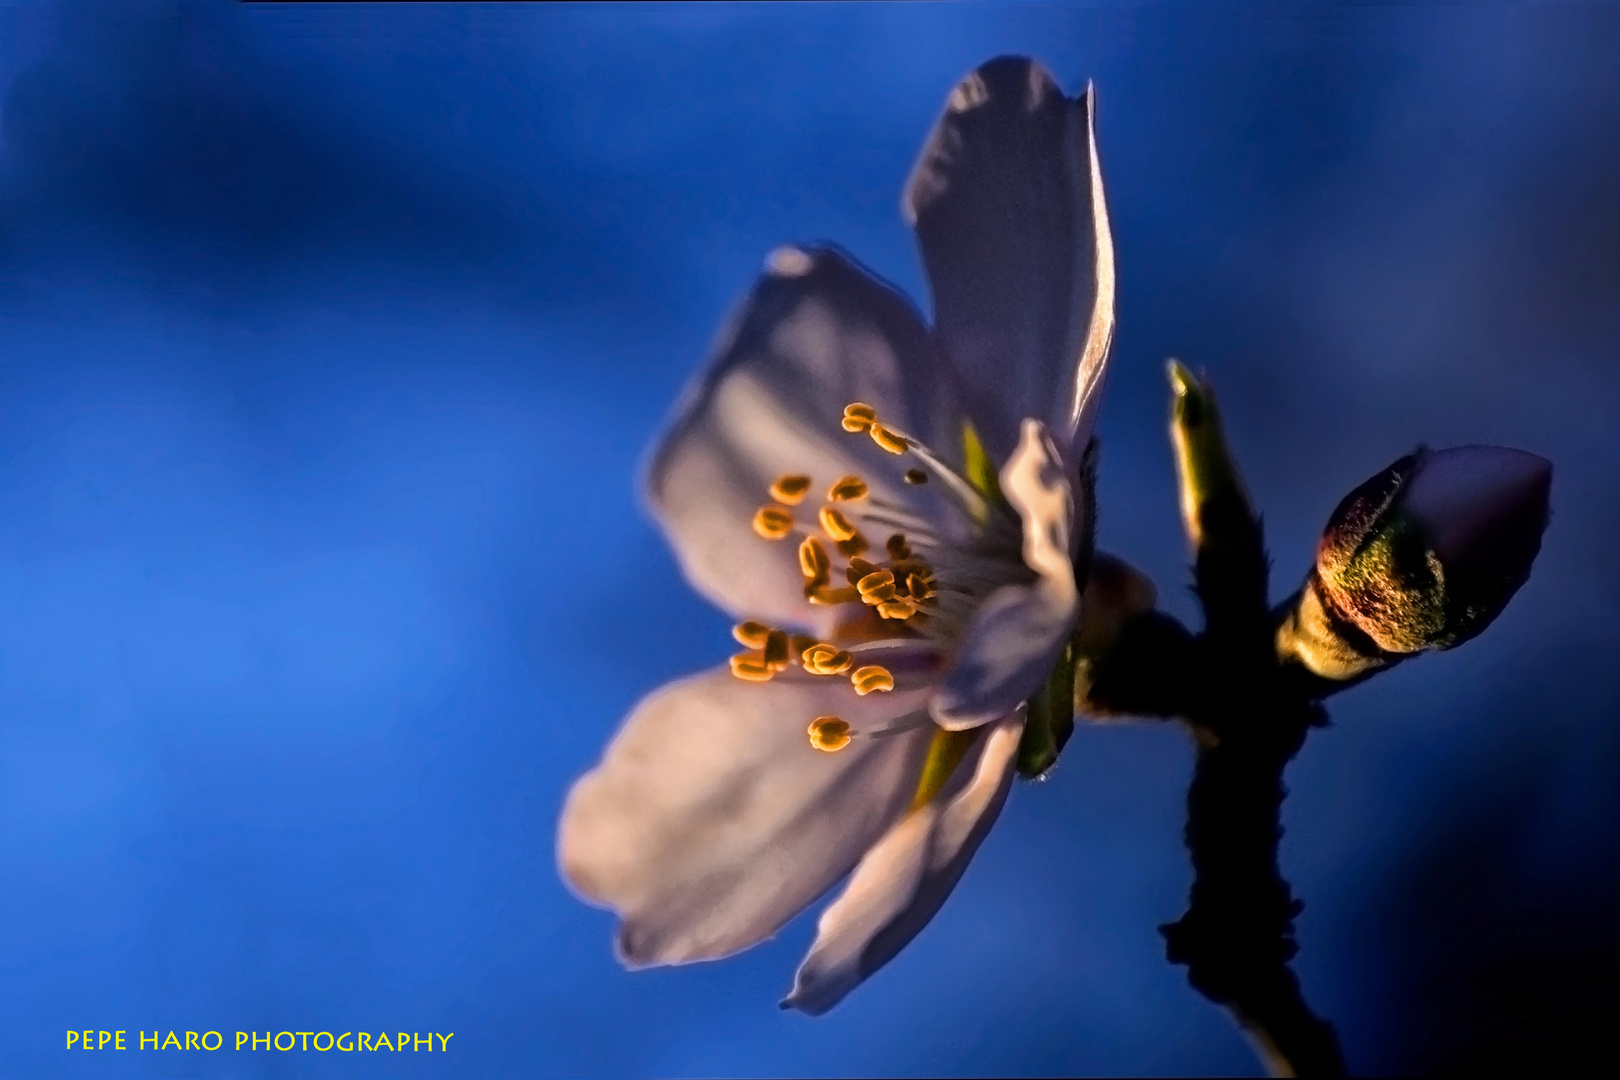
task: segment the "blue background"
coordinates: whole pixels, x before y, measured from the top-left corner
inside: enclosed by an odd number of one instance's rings
[[[1092,78],[1120,267],[1118,335],[1102,430],[1101,541],[1153,574],[1167,609],[1192,617],[1164,429],[1166,355],[1209,369],[1270,534],[1279,595],[1302,576],[1318,529],[1342,493],[1417,443],[1505,442],[1555,460],[1554,516],[1535,575],[1496,625],[1468,648],[1414,662],[1343,696],[1290,772],[1284,868],[1306,901],[1297,971],[1364,1073],[1552,1064],[1602,1043],[1616,1003],[1617,768],[1620,422],[1620,18],[1602,10],[1089,10],[1066,4],[851,6],[256,5],[64,2],[0,8],[0,1076],[500,1076],[1253,1072],[1255,1059],[1229,1022],[1165,962],[1156,926],[1181,914],[1190,874],[1179,837],[1190,747],[1168,727],[1082,728],[1050,783],[1020,788],[951,902],[903,955],[824,1020],[777,1011],[812,919],[728,962],[628,975],[610,959],[610,916],[572,900],[553,869],[553,831],[562,796],[640,694],[729,652],[725,620],[688,591],[634,491],[644,450],[768,250],[786,240],[833,239],[920,298],[926,293],[897,198],[948,89],[978,62],[1008,50],[1039,56],[1071,91]],[[235,1030],[454,1030],[451,1056],[231,1053]],[[67,1052],[66,1029],[222,1029],[228,1049],[212,1054]]]

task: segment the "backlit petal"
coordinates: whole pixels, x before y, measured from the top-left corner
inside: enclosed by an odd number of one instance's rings
[[[1025,416],[1044,419],[1071,464],[1090,434],[1114,325],[1114,267],[1112,242],[1094,138],[1094,93],[1090,88],[1077,99],[1065,97],[1044,67],[1023,57],[1000,57],[981,66],[953,90],[913,172],[904,197],[904,211],[915,228],[933,294],[935,327],[961,383],[963,400],[994,458],[1005,461],[1018,437],[1019,423]]]
[[[620,913],[619,954],[628,966],[674,964],[729,955],[766,938],[845,874],[909,806],[931,734],[931,724],[884,737],[856,737],[844,749],[830,753],[811,748],[806,728],[813,718],[836,714],[860,734],[924,706],[927,690],[904,689],[857,698],[847,680],[786,673],[767,683],[745,683],[717,670],[663,687],[638,705],[607,749],[600,764],[577,782],[569,796],[559,825],[558,856],[562,875],[580,895]]]
[[[934,800],[896,824],[864,857],[841,895],[820,917],[816,940],[796,975],[794,987],[782,1005],[814,1015],[825,1013],[908,944],[941,908],[1001,810],[1010,787],[1023,720],[1021,714],[1004,719],[981,738],[977,761],[966,762],[968,782],[952,794]]]
[[[863,477],[874,495],[927,510],[938,495],[904,485],[894,459],[867,438],[849,435],[840,425],[845,405],[858,400],[874,406],[884,421],[925,438],[949,427],[948,385],[938,377],[935,353],[926,330],[909,301],[835,249],[779,249],[722,338],[710,368],[686,394],[668,433],[654,452],[648,475],[649,500],[693,586],[735,616],[823,629],[829,612],[805,604],[794,542],[763,542],[749,525],[774,479],[786,474],[807,474],[821,487],[849,474]]]
[[[1025,420],[1019,445],[1000,475],[1001,489],[1023,523],[1023,562],[1038,575],[1032,583],[1004,585],[986,598],[968,627],[952,667],[946,673],[931,706],[934,720],[951,731],[978,726],[1009,714],[1047,679],[1076,621],[1080,602],[1068,549],[1074,502],[1058,451],[1038,421]]]

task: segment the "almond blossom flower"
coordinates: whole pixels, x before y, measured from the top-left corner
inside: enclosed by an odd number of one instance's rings
[[[930,328],[905,297],[832,247],[778,249],[651,459],[650,502],[692,585],[740,621],[733,632],[744,649],[726,665],[659,688],[634,709],[596,767],[575,784],[561,818],[557,848],[563,877],[583,897],[619,913],[618,956],[630,968],[726,957],[766,939],[848,874],[843,892],[825,911],[785,1006],[820,1015],[896,954],[939,910],[1007,799],[1031,705],[1062,661],[1077,623],[1092,515],[1081,460],[1090,438],[1113,326],[1114,261],[1094,140],[1092,93],[1066,98],[1043,67],[1023,58],[999,58],[979,68],[952,92],[904,194],[935,300]]]

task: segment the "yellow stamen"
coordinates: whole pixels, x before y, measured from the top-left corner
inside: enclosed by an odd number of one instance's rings
[[[798,552],[801,569],[806,578],[818,584],[825,583],[830,572],[830,559],[823,544],[818,538],[811,536],[801,542]]]
[[[851,730],[849,724],[837,716],[822,716],[812,721],[807,730],[811,746],[818,750],[826,752],[835,752],[847,746],[851,740]]]
[[[906,483],[916,486],[926,484],[928,480],[928,474],[922,469],[914,468],[906,471],[904,475],[904,479]]]
[[[913,556],[908,558],[898,559],[892,562],[889,567],[898,577],[907,574],[919,574],[925,577],[930,577],[933,573],[933,568],[924,560]]]
[[[788,634],[780,629],[771,631],[763,648],[763,663],[773,672],[785,669],[789,664],[789,643]]]
[[[848,539],[837,541],[835,545],[839,552],[847,557],[857,556],[865,552],[869,546],[863,535],[857,531]]]
[[[863,595],[876,590],[884,586],[894,584],[894,575],[891,571],[884,569],[875,569],[857,582],[857,586]]]
[[[792,633],[789,637],[789,648],[791,657],[802,658],[805,652],[819,643],[816,638],[810,636]]]
[[[819,512],[819,518],[823,528],[834,541],[842,541],[850,539],[858,532],[843,513],[831,506],[824,506]]]
[[[838,675],[849,669],[853,662],[852,656],[849,652],[837,649],[835,645],[823,644],[814,645],[804,653],[803,664],[806,670],[815,675]]]
[[[860,599],[860,595],[855,587],[843,587],[837,588],[823,585],[807,588],[806,593],[812,604],[832,606],[856,601]]]
[[[801,474],[788,474],[780,477],[771,485],[769,492],[772,498],[786,505],[797,505],[809,490],[811,485],[811,477]]]
[[[890,536],[886,543],[886,549],[892,559],[908,559],[912,557],[912,551],[903,534],[897,533]]]
[[[834,484],[829,491],[827,498],[831,501],[845,501],[858,500],[866,497],[869,492],[868,486],[859,476],[847,475]]]
[[[856,433],[866,432],[871,428],[876,416],[875,410],[871,406],[858,402],[846,405],[842,420],[842,426],[847,432]]]
[[[879,423],[873,422],[870,427],[869,433],[876,444],[888,452],[896,455],[905,453],[909,448],[909,443],[906,439]]]
[[[911,617],[915,610],[911,604],[903,599],[896,598],[876,605],[876,611],[882,618],[903,621]]]
[[[896,592],[893,573],[887,570],[879,570],[862,578],[857,584],[857,588],[863,601],[871,606],[893,599]]]
[[[857,669],[851,674],[851,681],[857,695],[861,696],[880,691],[893,691],[894,681],[892,674],[885,668],[879,665],[868,665]]]
[[[756,621],[746,621],[735,626],[732,631],[734,639],[740,644],[751,649],[762,649],[771,631],[770,627]]]
[[[766,682],[772,678],[774,672],[765,662],[762,656],[756,653],[743,653],[730,657],[731,672],[734,676],[745,681]]]
[[[760,537],[771,540],[779,540],[788,535],[794,527],[794,519],[791,513],[779,507],[769,506],[760,508],[752,520],[752,528]]]
[[[855,584],[868,575],[881,569],[876,565],[858,556],[850,559],[846,572],[846,577],[851,584]]]
[[[932,582],[918,573],[911,573],[906,576],[906,593],[914,600],[926,600],[933,595]]]

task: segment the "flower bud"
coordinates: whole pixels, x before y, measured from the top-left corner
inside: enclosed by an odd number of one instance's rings
[[[1313,573],[1291,618],[1296,622],[1315,620],[1371,665],[1423,650],[1451,648],[1479,634],[1502,610],[1528,576],[1548,519],[1552,464],[1536,455],[1503,447],[1467,446],[1432,452],[1422,449],[1401,459],[1351,492],[1337,507],[1322,537]],[[1345,674],[1319,670],[1318,675],[1342,678]],[[1322,666],[1302,656],[1313,670]]]

